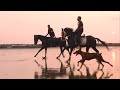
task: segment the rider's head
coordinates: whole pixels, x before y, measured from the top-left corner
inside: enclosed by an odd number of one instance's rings
[[[81,16],[78,16],[77,20],[80,21],[81,21]]]
[[[50,28],[50,25],[48,25],[48,28]]]

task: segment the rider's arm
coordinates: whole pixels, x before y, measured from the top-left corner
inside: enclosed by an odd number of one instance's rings
[[[48,32],[46,36],[49,34],[49,29]]]
[[[48,35],[47,33],[46,37]]]

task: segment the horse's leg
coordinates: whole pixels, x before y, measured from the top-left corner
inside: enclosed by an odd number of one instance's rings
[[[67,53],[71,53],[69,51],[69,47],[68,45],[65,49],[69,52]]]
[[[64,57],[65,57],[63,53],[64,51],[62,53],[62,47],[60,47],[61,53],[64,59]]]
[[[84,65],[85,60],[83,59],[79,62],[81,62],[81,65],[79,69],[78,68],[78,72],[82,67],[82,65]]]
[[[101,61],[109,64],[109,65],[113,67],[113,65],[108,62],[104,60]]]
[[[77,66],[79,66],[79,62],[80,63],[82,59],[79,61],[78,62]]]
[[[71,58],[72,52],[74,48],[69,49],[71,50],[70,52],[69,61]]]
[[[65,47],[62,51],[62,47],[60,47],[61,53],[57,56],[57,60],[61,55],[62,53],[63,57],[65,57],[63,53],[65,49]]]
[[[102,69],[100,70],[102,70],[104,66],[100,60],[100,64],[102,65]]]
[[[97,67],[98,71],[100,67],[100,62],[98,62],[98,69]]]
[[[100,61],[108,64],[113,67],[113,65],[103,59],[102,55],[100,55],[99,60]]]
[[[64,48],[62,52],[63,54],[65,49],[66,50],[69,52],[67,53],[71,53],[69,51],[69,46],[67,46],[65,47]],[[65,57],[65,56],[64,55],[64,57]]]
[[[85,60],[82,60],[81,64],[82,63],[79,69],[81,69],[83,64],[84,64]]]
[[[91,77],[91,76],[89,68],[86,68],[86,76],[89,80]]]
[[[45,69],[47,72],[47,61],[45,57]]]
[[[92,47],[94,51],[96,51],[98,53],[100,52],[95,48],[97,47]]]
[[[44,49],[44,47],[42,47],[37,53],[34,57],[36,57],[40,51]]]
[[[65,58],[64,51],[62,53],[63,58]],[[66,49],[65,46],[64,48]]]
[[[42,58],[45,59],[46,59],[47,51],[47,47],[45,47],[45,57]]]
[[[86,47],[86,52],[89,52],[89,48],[91,47]]]
[[[66,62],[68,63],[69,60],[69,64],[70,63],[72,52],[74,48],[70,48],[69,57],[69,58]]]
[[[102,75],[98,78],[101,79],[102,79],[104,75],[103,69],[102,71],[101,69],[102,73]]]
[[[88,68],[85,64],[83,65],[87,68]]]

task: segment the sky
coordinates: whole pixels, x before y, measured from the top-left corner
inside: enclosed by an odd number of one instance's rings
[[[0,44],[34,44],[34,35],[46,35],[48,31],[47,25],[50,24],[53,29],[57,38],[61,36],[61,28],[69,27],[74,29],[74,31],[77,27],[77,17],[80,16],[82,17],[83,24],[84,26],[84,30],[83,34],[87,35],[91,35],[95,37],[99,38],[104,41],[110,43],[120,43],[120,11],[0,11]]]

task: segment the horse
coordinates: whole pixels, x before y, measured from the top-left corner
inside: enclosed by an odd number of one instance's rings
[[[66,41],[61,39],[61,37],[57,38],[48,37],[41,35],[34,35],[34,45],[36,45],[39,39],[42,43],[42,47],[41,48],[34,57],[36,57],[41,50],[45,49],[45,57],[42,58],[45,59],[46,59],[47,50],[48,46],[49,48],[51,44],[57,46],[59,46],[61,51],[61,52],[57,58],[61,56],[61,53],[63,57],[65,57],[63,53],[62,52],[63,46],[65,49],[66,45]]]
[[[69,27],[63,29],[62,27],[63,32],[64,30],[65,36],[66,37],[68,37],[68,41],[67,39],[68,43],[68,48],[70,49],[69,54],[69,59],[68,59],[70,62],[72,52],[74,49],[75,48],[79,46],[81,47],[79,48],[84,47],[86,47],[86,52],[90,52],[89,51],[90,46],[95,52],[99,53],[99,52],[96,48],[97,42],[96,44],[96,40],[100,42],[105,46],[106,46],[107,49],[109,50],[109,49],[106,43],[106,42],[103,41],[98,38],[96,38],[90,35],[86,36],[77,37],[78,39],[79,37],[81,41],[81,44],[79,44],[80,42],[77,42],[75,36],[76,36],[72,28],[67,28]],[[64,52],[65,49],[64,48],[62,52]],[[76,41],[77,45],[75,43]]]

